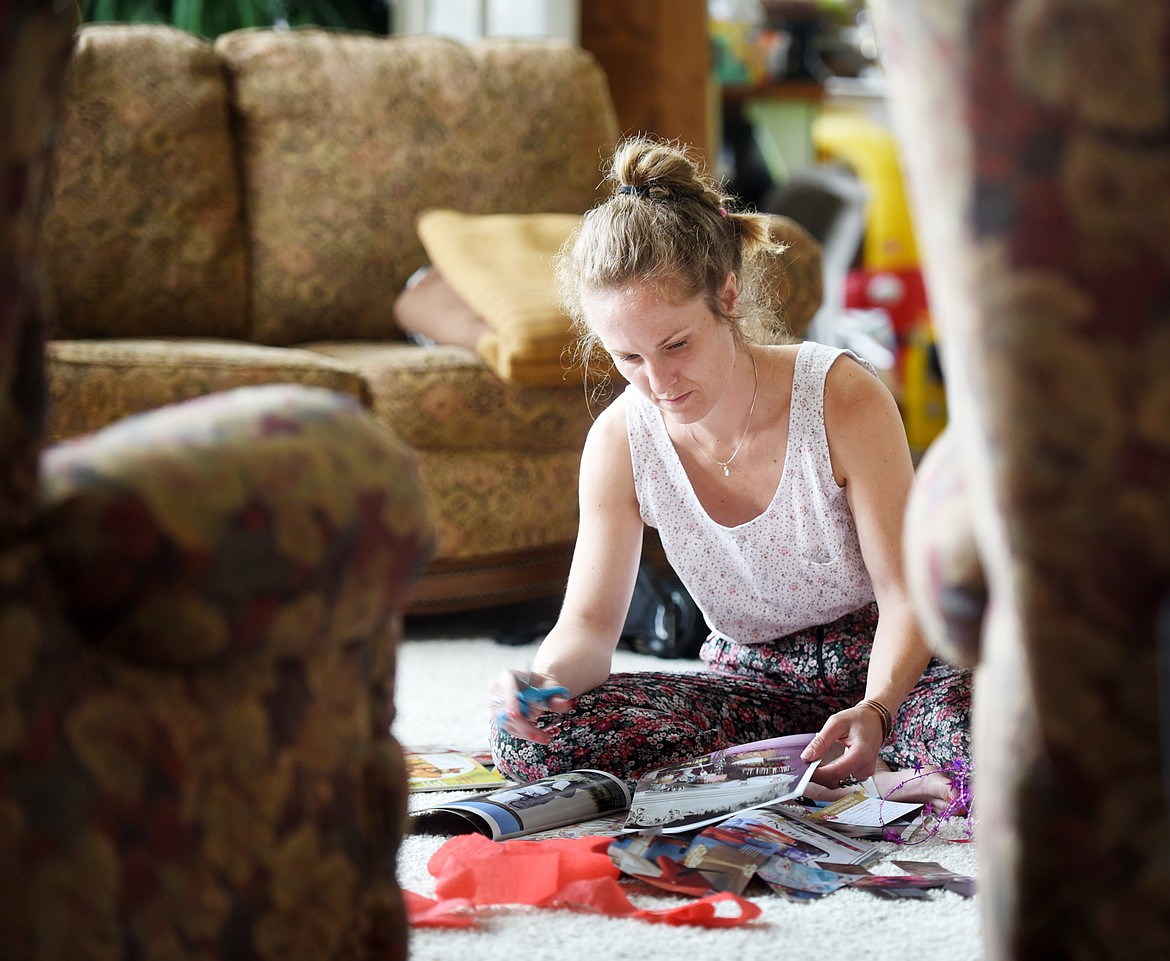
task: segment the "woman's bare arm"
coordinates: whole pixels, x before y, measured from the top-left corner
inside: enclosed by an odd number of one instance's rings
[[[536,684],[567,687],[570,699],[604,682],[610,674],[613,657],[630,604],[641,553],[643,525],[636,500],[623,401],[621,397],[601,414],[589,433],[582,453],[579,489],[579,529],[563,604],[556,623],[539,647],[532,666]],[[512,715],[505,727],[513,734],[535,740],[546,740],[538,728],[515,715],[515,682],[509,675],[496,680],[495,693],[505,715]],[[557,698],[548,703],[548,710],[565,711],[570,702]]]
[[[906,589],[901,552],[904,512],[914,475],[901,416],[892,395],[882,383],[854,362],[843,360],[832,365],[826,382],[825,419],[833,466],[838,482],[844,485],[857,528],[863,558],[871,578],[880,614],[872,649],[865,696],[881,702],[893,715],[921,677],[931,655],[923,640]],[[863,777],[871,775],[882,738],[881,715],[875,710],[865,706],[844,711],[830,719],[812,747],[818,757],[836,740],[847,749],[841,757],[823,767],[818,775],[827,781],[850,774]]]

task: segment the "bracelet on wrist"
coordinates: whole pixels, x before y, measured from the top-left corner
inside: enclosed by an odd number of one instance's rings
[[[878,700],[871,698],[867,698],[859,702],[859,706],[863,706],[873,709],[879,716],[881,721],[882,731],[882,739],[883,743],[888,740],[892,731],[892,715],[888,708]]]

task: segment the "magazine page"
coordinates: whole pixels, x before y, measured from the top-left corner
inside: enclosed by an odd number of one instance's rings
[[[822,864],[867,864],[882,859],[882,850],[871,841],[861,838],[849,837],[834,830],[828,825],[822,825],[780,810],[761,809],[749,812],[723,824],[741,825],[772,845],[777,853],[791,860]]]
[[[821,896],[856,881],[858,873],[869,874],[864,866],[880,860],[883,855],[880,849],[870,842],[841,835],[825,826],[774,809],[762,809],[724,820],[716,829],[729,837],[750,838],[751,847],[763,855],[754,874],[777,892],[797,900]]]
[[[809,733],[764,740],[727,748],[681,763],[660,768],[643,776],[637,783],[625,827],[631,831],[653,828],[668,833],[691,830],[720,821],[733,814],[802,795],[818,762],[806,763],[799,756],[814,735]]]
[[[913,816],[921,814],[923,807],[922,803],[892,801],[868,794],[863,791],[857,791],[827,805],[809,812],[805,815],[808,819],[826,823],[841,832],[861,836],[883,837],[890,833],[897,836],[913,824]]]
[[[619,837],[609,846],[609,857],[622,872],[660,888],[695,897],[721,892],[742,894],[759,867],[776,853],[766,844],[757,844],[751,831],[740,831],[731,826],[733,818],[720,824],[708,826],[695,836],[644,831]]]
[[[631,799],[629,790],[622,780],[604,772],[592,770],[577,770],[527,783],[512,785],[496,791],[445,803],[429,810],[417,813],[412,819],[413,833],[458,834],[481,832],[495,841],[524,836],[586,821],[627,809]]]
[[[483,789],[506,784],[506,779],[485,761],[482,755],[448,748],[436,748],[404,749],[409,792],[450,791],[468,789]]]
[[[626,813],[624,809],[622,811],[593,819],[524,835],[525,840],[566,839],[576,839],[586,837],[615,837],[622,834]]]
[[[694,897],[703,897],[715,891],[712,882],[693,865],[687,863],[687,855],[693,841],[690,837],[662,834],[653,830],[621,835],[613,841],[608,850],[609,857],[622,873],[672,892]]]
[[[843,887],[855,884],[861,878],[869,876],[870,872],[862,865],[833,864],[823,867],[814,862],[805,862],[784,858],[775,858],[763,865],[756,875],[778,894],[796,901],[807,901],[822,897]]]
[[[791,889],[828,891],[852,882],[857,874],[833,873],[844,864],[869,863],[882,855],[872,843],[840,836],[826,826],[804,823],[799,816],[791,817],[781,811],[765,808],[733,816],[704,828],[694,837],[646,831],[620,836],[609,846],[609,855],[622,872],[659,887],[693,896],[725,891],[741,895],[756,873],[770,884],[781,883]]]

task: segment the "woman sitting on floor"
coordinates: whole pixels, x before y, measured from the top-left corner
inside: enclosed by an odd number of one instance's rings
[[[814,777],[828,788],[873,774],[881,793],[946,805],[952,789],[947,770],[966,765],[970,750],[970,675],[932,658],[921,637],[906,593],[901,560],[902,522],[914,470],[896,402],[871,368],[848,352],[812,343],[773,346],[754,343],[745,335],[756,288],[753,261],[769,242],[765,216],[729,210],[731,199],[677,146],[638,137],[621,145],[612,164],[613,194],[589,213],[558,259],[563,298],[583,335],[584,349],[604,350],[630,386],[596,419],[581,461],[579,534],[561,614],[535,655],[533,684],[565,687],[569,695],[522,707],[514,671],[494,681],[493,751],[500,770],[525,781],[587,766],[635,778],[644,771],[729,746],[784,734],[817,731],[805,760],[827,758]],[[611,663],[635,584],[645,523],[657,529],[668,559],[704,613],[712,632],[701,653],[705,671],[611,674]]]

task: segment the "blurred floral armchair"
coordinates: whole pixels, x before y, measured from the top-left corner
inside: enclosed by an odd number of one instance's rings
[[[1159,621],[1170,607],[1170,266],[1166,236],[1170,215],[1170,6],[1117,0],[870,0],[917,212],[933,316],[939,323],[951,425],[920,466],[907,523],[907,570],[925,631],[953,659],[977,664],[974,725],[975,801],[986,958],[999,959],[1170,957],[1170,828],[1163,714],[1170,687],[1160,655]]]
[[[159,958],[392,959],[406,956],[406,924],[393,870],[406,794],[401,752],[390,736],[399,604],[432,546],[433,528],[410,456],[402,445],[349,399],[323,390],[281,386],[240,389],[153,412],[57,447],[43,450],[45,328],[51,313],[36,274],[36,238],[60,83],[73,29],[68,5],[29,1],[8,6],[0,19],[0,329],[0,891],[0,941],[5,959]]]

